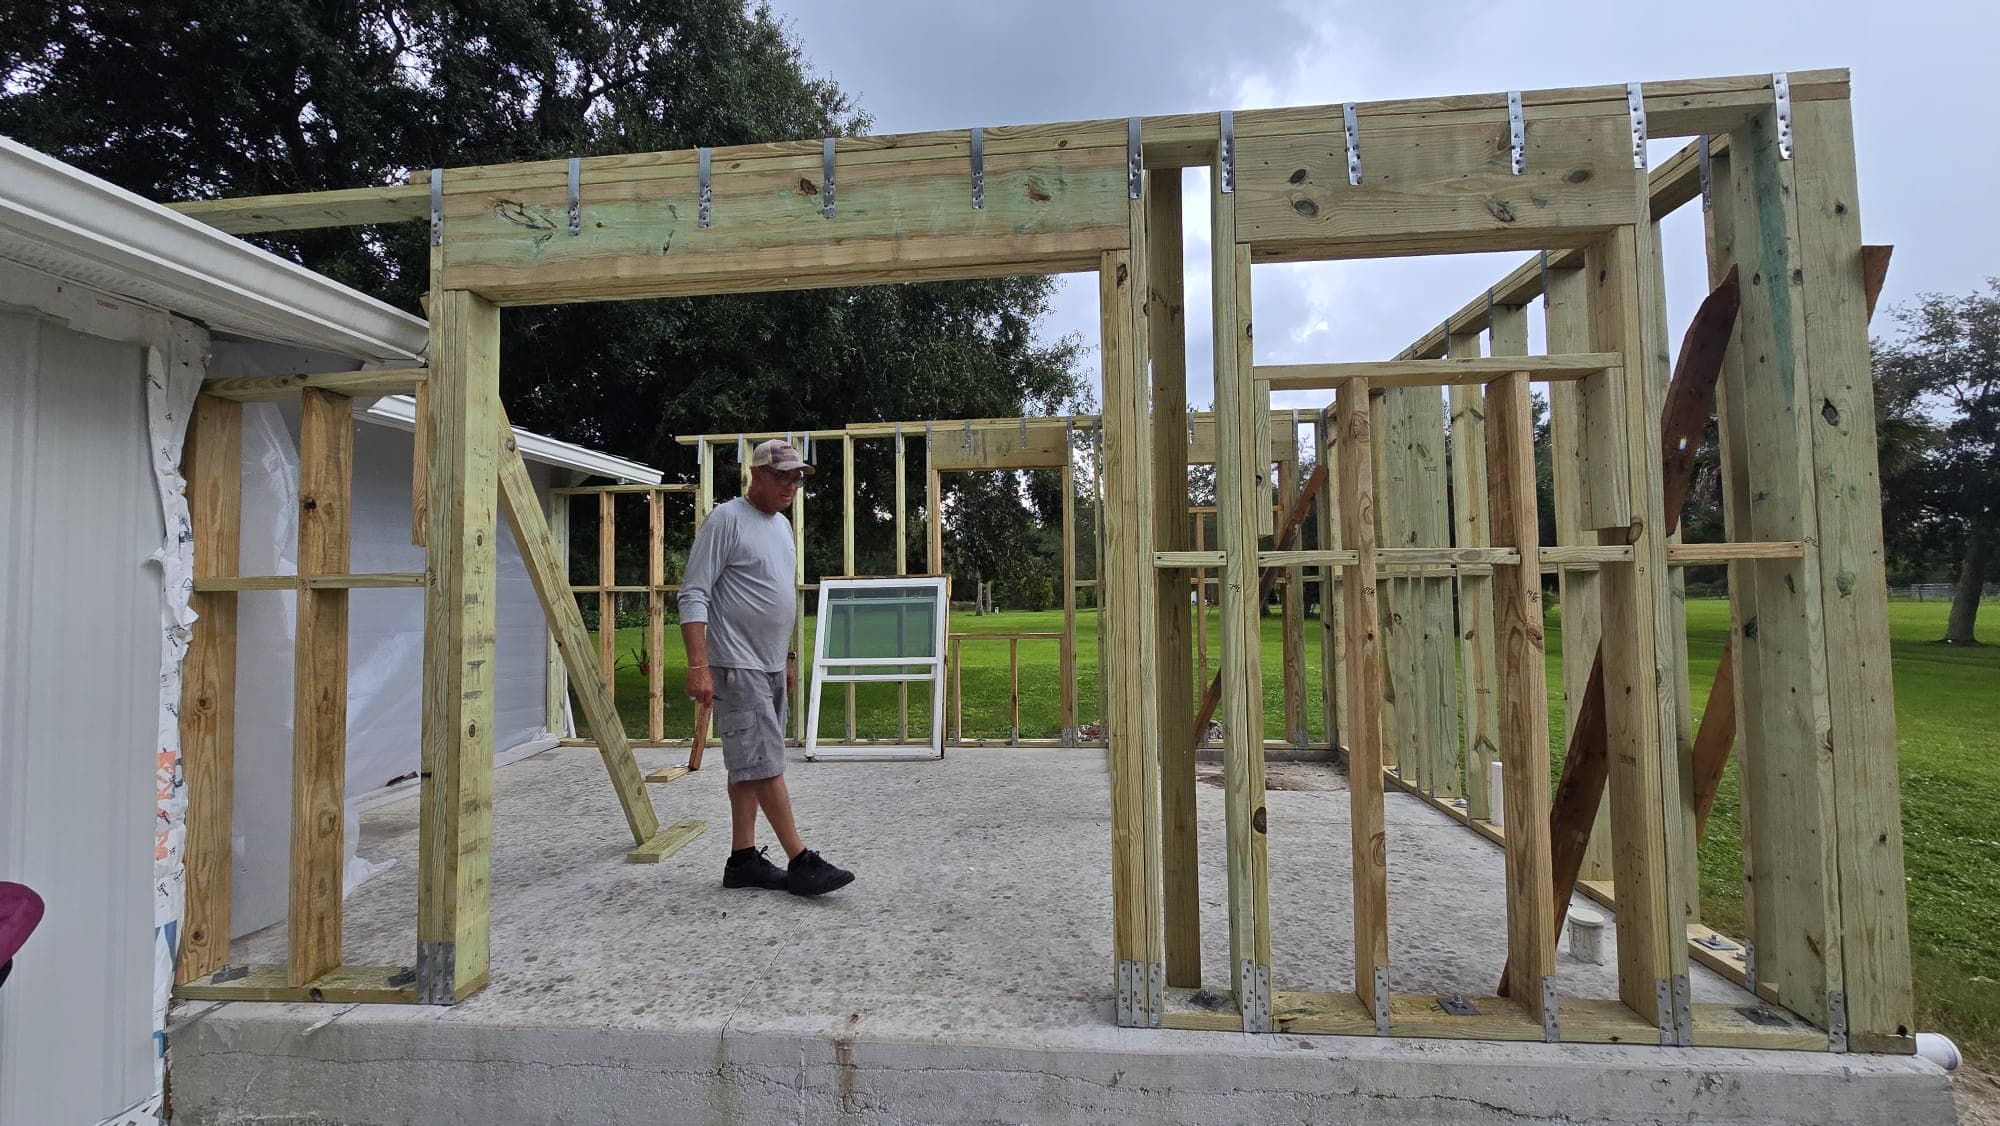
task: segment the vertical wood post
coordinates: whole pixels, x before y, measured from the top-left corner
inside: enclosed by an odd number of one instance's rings
[[[907,534],[906,523],[907,501],[907,464],[905,439],[899,423],[893,439],[894,476],[893,531],[896,575],[907,575]],[[909,738],[908,687],[906,682],[897,685],[898,705],[898,743],[907,743]]]
[[[598,648],[599,674],[615,701],[616,695],[616,626],[618,596],[611,588],[617,585],[615,550],[615,493],[604,492],[599,494],[598,548],[599,554],[598,581],[599,585]],[[594,731],[592,735],[602,738],[603,733]]]
[[[1211,172],[1212,274],[1218,545],[1224,552],[1220,621],[1225,798],[1231,981],[1247,1031],[1268,1031],[1271,990],[1267,815],[1264,796],[1260,581],[1257,561],[1260,522],[1271,510],[1269,442],[1258,443],[1260,403],[1253,370],[1250,247],[1237,241],[1235,193],[1221,191],[1220,169]]]
[[[1667,592],[1659,419],[1661,407],[1649,390],[1658,383],[1650,370],[1660,353],[1646,309],[1653,274],[1643,268],[1637,230],[1621,226],[1586,252],[1593,350],[1621,352],[1626,367],[1590,407],[1617,410],[1625,445],[1620,470],[1632,507],[1627,524],[1596,524],[1601,543],[1631,546],[1631,562],[1604,564],[1600,573],[1603,634],[1619,642],[1602,646],[1607,732],[1612,753],[1608,779],[1612,812],[1614,869],[1618,892],[1617,941],[1621,1001],[1679,1042],[1692,1042],[1684,1004],[1660,1005],[1659,999],[1686,996],[1686,921],[1678,912],[1679,852],[1669,845],[1669,813],[1679,811],[1679,769],[1670,752],[1675,743],[1670,616],[1674,611]],[[1644,217],[1645,177],[1636,175],[1636,187]]]
[[[291,875],[287,927],[289,984],[304,985],[341,965],[346,724],[347,720],[348,590],[313,588],[306,580],[317,574],[343,574],[349,570],[353,435],[352,400],[344,395],[308,388],[302,392],[300,445],[298,589],[294,679],[294,742],[292,792]]]
[[[197,618],[183,664],[180,721],[183,772],[186,780],[185,903],[176,971],[177,984],[204,976],[228,962],[231,923],[233,771],[238,594],[232,591],[195,592],[189,602]],[[193,576],[197,579],[235,576],[238,572],[241,517],[241,403],[202,394],[196,401],[182,457],[193,532]]]
[[[499,403],[499,308],[468,291],[437,291],[433,293],[430,384],[429,509],[425,630],[418,927],[418,992],[424,1002],[450,1004],[482,986],[487,978],[490,883],[498,458],[503,415]]]
[[[1155,614],[1159,648],[1153,664],[1158,684],[1156,725],[1161,741],[1166,981],[1172,987],[1200,986],[1199,878],[1196,827],[1196,743],[1193,710],[1194,687],[1186,572],[1176,570],[1157,573]],[[1181,423],[1187,409],[1186,338],[1184,318],[1182,173],[1169,168],[1148,177],[1147,318],[1152,359],[1151,407],[1156,424],[1152,429],[1152,534],[1156,551],[1185,550],[1189,546],[1187,428]]]
[[[1343,732],[1348,750],[1353,875],[1355,986],[1362,1003],[1372,1011],[1388,1002],[1375,991],[1377,970],[1387,976],[1388,952],[1386,845],[1383,788],[1383,697],[1376,571],[1376,522],[1373,506],[1373,458],[1368,381],[1355,378],[1340,388],[1336,402],[1338,433],[1335,450],[1339,513],[1345,547],[1356,552],[1357,562],[1348,566],[1342,583],[1344,636],[1341,659],[1348,681],[1349,721]]]
[[[1284,717],[1284,737],[1297,751],[1303,751],[1310,738],[1306,716],[1305,636],[1304,619],[1305,602],[1304,569],[1298,565],[1284,568],[1280,596],[1282,697]],[[1289,512],[1296,502],[1300,489],[1301,469],[1297,454],[1297,426],[1287,424],[1289,457],[1279,460],[1278,471],[1279,512]]]
[[[1533,1016],[1542,1016],[1542,982],[1554,973],[1556,933],[1549,821],[1550,773],[1535,470],[1528,376],[1520,371],[1492,381],[1485,393],[1492,544],[1518,550],[1521,563],[1495,565],[1492,583],[1503,787],[1507,889],[1508,977],[1519,985],[1512,993]]]
[[[1842,101],[1806,104],[1795,116],[1797,197],[1810,369],[1810,426],[1826,667],[1830,689],[1840,901],[1849,1044],[1861,1050],[1912,1051],[1914,1031],[1905,879],[1879,478],[1851,107]]]
[[[568,722],[568,669],[552,630],[546,642],[545,653],[546,681],[545,723],[548,730],[560,737],[570,734]],[[551,528],[555,562],[559,570],[562,588],[574,606],[575,595],[570,592],[569,525],[570,494],[551,492],[547,502],[546,518]],[[570,470],[554,470],[552,482],[555,487],[565,487],[573,479]]]
[[[1076,487],[1072,450],[1068,450],[1060,472],[1063,563],[1061,568],[1063,635],[1059,645],[1059,659],[1061,682],[1059,693],[1059,725],[1063,746],[1073,746],[1077,738],[1078,715],[1077,654],[1076,640],[1077,598],[1074,491]]]
[[[1157,688],[1153,673],[1157,644],[1156,574],[1153,565],[1152,479],[1148,365],[1146,211],[1142,193],[1131,201],[1129,214],[1130,250],[1104,252],[1100,270],[1100,302],[1103,357],[1104,509],[1108,539],[1101,582],[1106,598],[1106,626],[1114,659],[1104,671],[1108,689],[1105,721],[1112,794],[1114,949],[1121,992],[1120,1022],[1157,1027],[1161,1020],[1165,982],[1160,772]]]
[[[1329,564],[1320,568],[1320,601],[1321,669],[1325,738],[1329,746],[1337,749],[1344,744],[1344,729],[1348,721],[1346,684],[1341,671],[1345,661],[1342,646],[1342,568]],[[1318,511],[1319,547],[1338,551],[1343,543],[1337,499],[1340,491],[1331,472],[1316,500]],[[1335,455],[1333,418],[1329,408],[1318,411],[1314,426],[1314,446],[1317,458],[1330,465]]]
[[[1469,817],[1491,820],[1489,766],[1499,758],[1499,696],[1495,630],[1494,576],[1463,571],[1458,576],[1458,628],[1463,676],[1462,705],[1464,717],[1463,764]],[[1463,547],[1488,547],[1493,543],[1488,491],[1489,390],[1478,386],[1454,386],[1449,389],[1451,449],[1453,544]],[[1525,323],[1516,334],[1513,322],[1502,322],[1496,308],[1493,354],[1526,354]],[[1477,333],[1452,334],[1448,350],[1452,357],[1478,356],[1480,345]]]
[[[844,433],[841,438],[842,458],[842,557],[843,573],[850,576],[856,575],[855,484],[856,471],[854,438]],[[852,744],[857,737],[856,720],[856,686],[850,683],[845,686],[844,730],[847,741]]]
[[[1596,564],[1562,566],[1559,573],[1564,701],[1563,746],[1570,745],[1601,636],[1599,576]],[[1596,543],[1584,518],[1585,439],[1580,431],[1583,403],[1579,386],[1568,380],[1549,384],[1554,516],[1557,544],[1567,547]],[[1547,349],[1550,354],[1576,354],[1592,346],[1588,317],[1588,283],[1583,269],[1551,269],[1544,305]],[[1579,879],[1601,881],[1612,880],[1610,798],[1607,790],[1596,816]]]
[[[648,609],[647,643],[648,663],[647,675],[648,739],[656,743],[664,740],[664,678],[663,671],[665,627],[665,567],[664,544],[665,518],[664,510],[665,494],[657,490],[647,492],[649,532],[648,579],[647,605]]]

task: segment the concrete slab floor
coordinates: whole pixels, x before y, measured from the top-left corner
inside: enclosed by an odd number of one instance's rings
[[[1123,1030],[1112,1027],[1108,778],[1102,750],[983,749],[954,751],[940,763],[806,763],[796,758],[788,775],[806,843],[858,874],[852,887],[818,900],[720,887],[729,818],[720,768],[650,788],[662,822],[693,816],[709,821],[707,833],[658,866],[622,863],[629,840],[598,757],[588,749],[553,751],[495,772],[491,984],[456,1007],[361,1006],[314,1034],[321,1048],[301,1047],[306,1028],[330,1014],[326,1005],[180,1006],[174,1035],[177,1101],[202,1121],[263,1121],[227,1057],[271,1051],[265,1066],[308,1077],[308,1061],[344,1043],[382,1063],[380,1046],[424,1035],[495,1062],[535,1048],[500,1048],[494,1037],[532,1029],[552,1051],[599,1063],[658,1050],[661,1042],[788,1044],[799,1085],[828,1044],[926,1044],[936,1051],[1076,1050],[1229,1056],[1301,1047],[1357,1060],[1402,1043],[1405,1061],[1492,1063],[1507,1055],[1511,1067],[1625,1067],[1677,1076],[1660,1091],[1720,1068],[1811,1085],[1838,1074],[1873,1078],[1915,1100],[1895,1105],[1908,1121],[1949,1120],[1949,1088],[1916,1061],[1792,1054],[1224,1035]],[[1491,992],[1505,953],[1501,851],[1413,798],[1388,793],[1392,984],[1398,992]],[[1346,990],[1352,975],[1346,779],[1330,764],[1273,762],[1268,771],[1274,984],[1281,989]],[[411,962],[415,945],[417,802],[414,797],[363,814],[360,855],[397,864],[356,891],[346,905],[345,958],[351,964]],[[1229,980],[1220,768],[1202,764],[1199,785],[1205,980]],[[1615,954],[1601,966],[1562,958],[1557,985],[1564,996],[1615,997]],[[237,941],[234,962],[282,962],[282,926]],[[1699,969],[1691,981],[1696,1001],[1748,999],[1725,980]],[[301,1078],[282,1113],[324,1115]],[[675,751],[639,752],[646,770],[677,760]],[[1685,1106],[1709,1121],[1731,1116],[1696,1099]],[[1886,1108],[1874,1090],[1855,1109]],[[1806,1119],[1833,1120],[1801,1103]]]

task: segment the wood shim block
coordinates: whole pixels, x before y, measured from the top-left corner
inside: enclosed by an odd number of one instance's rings
[[[684,819],[666,826],[645,843],[627,852],[626,863],[658,863],[701,835],[707,828],[706,822],[698,819]]]
[[[689,767],[680,765],[663,767],[648,774],[645,778],[645,782],[662,784],[672,782],[690,773]]]

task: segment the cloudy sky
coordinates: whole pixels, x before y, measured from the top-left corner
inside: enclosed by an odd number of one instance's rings
[[[1464,0],[1229,0],[1019,0],[995,6],[924,0],[774,0],[816,70],[837,80],[874,116],[877,133],[1661,80],[1844,66],[1852,71],[1865,239],[1896,244],[1883,309],[1926,291],[1967,292],[2000,272],[2000,226],[1991,197],[2000,179],[2000,130],[1991,111],[1991,47],[2000,31],[2000,7],[1975,0],[1902,0],[1864,4],[1829,0],[1688,0],[1672,5],[1617,4],[1612,0],[1495,3]],[[1512,254],[1257,268],[1252,284],[1260,363],[1386,359],[1523,260]],[[1190,397],[1201,406],[1210,403],[1205,172],[1189,172],[1187,249]],[[1690,206],[1666,222],[1670,311],[1676,337],[1703,294],[1699,207]],[[1095,280],[1066,277],[1047,333],[1078,333],[1094,351],[1097,336]],[[1655,164],[1682,142],[1655,144]],[[1320,405],[1312,394],[1288,405]]]

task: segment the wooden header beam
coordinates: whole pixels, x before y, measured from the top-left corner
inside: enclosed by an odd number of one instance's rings
[[[427,170],[412,173],[412,183],[342,190],[178,202],[175,211],[236,234],[420,220],[429,217]],[[1771,101],[1769,74],[1649,83],[1642,86],[1650,136],[1662,137],[1726,132],[1731,124]],[[1356,103],[1364,131],[1441,124],[1507,123],[1507,95],[1491,94]],[[995,157],[1064,149],[1121,148],[1127,123],[1116,118],[983,129],[984,151]],[[1143,156],[1150,169],[1204,166],[1214,157],[1219,115],[1211,112],[1142,118]],[[954,130],[837,139],[841,167],[865,160],[967,159],[970,134]],[[1623,116],[1626,103],[1625,87],[1607,85],[1525,91],[1520,95],[1527,121],[1576,116]],[[563,185],[567,174],[566,160],[447,169],[445,191],[487,188],[516,192],[539,183]],[[711,151],[716,174],[814,167],[821,150],[819,140],[719,147]],[[1245,138],[1342,131],[1340,105],[1244,111],[1235,115],[1236,136]],[[585,157],[580,168],[587,182],[694,173],[695,150]],[[1789,77],[1793,103],[1848,97],[1848,73],[1843,69],[1792,72]]]

